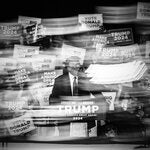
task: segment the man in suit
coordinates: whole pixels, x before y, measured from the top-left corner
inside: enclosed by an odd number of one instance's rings
[[[79,96],[80,99],[80,96],[86,96],[90,98],[91,98],[91,94],[90,91],[86,90],[84,90],[83,85],[82,87],[83,82],[86,78],[84,76],[84,72],[81,72],[81,66],[79,57],[75,56],[71,56],[71,57],[67,59],[65,63],[65,67],[63,71],[63,75],[62,75],[55,79],[54,87],[53,88],[52,93],[49,98],[50,104],[59,103],[61,103],[62,99],[60,99],[64,96],[66,97],[75,96]],[[60,122],[62,123],[58,124],[59,136],[69,136],[70,127],[69,123],[64,123]],[[95,125],[95,120],[91,120],[93,121],[88,121],[87,127],[90,132],[90,129],[94,127]],[[102,97],[102,100],[104,100],[104,97]]]
[[[50,99],[50,103],[53,102],[60,102],[61,100],[61,96],[90,96],[90,92],[89,91],[85,91],[82,87],[82,82],[84,78],[85,77],[78,75],[83,73],[78,72],[80,71],[81,64],[80,66],[80,58],[76,56],[71,56],[73,57],[68,58],[65,63],[65,67],[63,71],[63,75],[62,75],[55,79],[55,83],[53,88],[52,93],[50,96],[49,101]]]

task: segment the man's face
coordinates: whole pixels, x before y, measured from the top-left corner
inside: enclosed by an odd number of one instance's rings
[[[79,71],[80,65],[80,59],[77,57],[72,57],[68,59],[68,70],[71,71],[69,72],[73,74]]]
[[[72,68],[73,69],[78,70],[80,67],[80,62],[76,60],[72,60],[74,61],[70,61],[68,65],[68,67]]]

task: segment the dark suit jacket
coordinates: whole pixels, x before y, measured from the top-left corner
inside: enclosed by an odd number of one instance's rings
[[[55,83],[53,88],[52,93],[49,98],[50,103],[51,102],[56,101],[60,102],[61,101],[60,96],[72,96],[71,87],[70,81],[69,74],[70,73],[66,72],[64,74],[55,79]],[[89,91],[85,91],[82,89],[81,88],[82,86],[80,81],[82,80],[79,76],[78,81],[78,96],[90,96],[90,92]]]
[[[60,103],[61,101],[60,96],[72,96],[71,87],[70,81],[69,74],[68,72],[64,72],[64,74],[60,76],[55,79],[55,83],[53,88],[52,93],[49,98],[49,100],[50,104],[54,102],[55,103]],[[90,91],[86,91],[80,87],[82,87],[82,82],[80,81],[84,80],[84,78],[80,78],[79,76],[78,81],[78,96],[90,96]],[[88,129],[89,129],[95,126],[95,121],[91,120],[92,121],[88,121]],[[102,100],[104,100],[104,98],[102,95]]]

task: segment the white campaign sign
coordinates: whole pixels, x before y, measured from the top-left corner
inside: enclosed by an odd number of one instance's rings
[[[55,64],[56,56],[52,55],[39,55],[41,54],[38,55],[34,57],[19,58],[15,59],[17,62],[17,66],[21,68],[32,68],[33,71],[39,71],[50,70],[54,70],[55,66]]]
[[[114,44],[119,45],[127,45],[135,43],[134,42],[132,28],[122,28],[118,29],[115,29],[109,30],[110,34],[110,36],[112,36]]]
[[[98,54],[97,55],[98,59],[103,60],[112,59],[119,60],[119,61],[123,59],[123,60],[126,59],[137,58],[141,58],[141,55],[139,50],[139,46],[136,44],[132,44],[134,45],[122,46],[106,47],[97,47],[96,50]]]
[[[0,39],[10,39],[14,40],[15,38],[15,40],[20,38],[21,32],[21,25],[17,23],[0,23]]]
[[[87,127],[87,123],[82,123],[74,122],[76,123],[72,122],[70,125],[70,136],[73,137],[87,137],[88,135]]]
[[[109,105],[109,110],[114,110],[114,104],[116,96],[117,93],[115,92],[102,92],[103,96],[105,97],[106,101]]]
[[[94,36],[92,36],[91,40],[93,43],[93,48],[96,48],[97,50],[97,48],[102,46],[105,45],[110,44],[110,41],[107,39],[111,36],[108,34],[99,34],[101,35],[98,34]]]
[[[102,54],[101,53],[102,57],[107,57],[105,58],[109,57],[111,58],[112,57],[118,57],[122,58],[122,57],[126,58],[133,57],[139,54],[138,52],[139,48],[138,45],[134,44],[136,45],[125,46],[119,47],[120,46],[116,47],[104,48],[103,47]]]
[[[5,124],[8,129],[8,130],[11,136],[12,135],[18,135],[29,132],[30,131],[35,129],[35,127],[31,118],[29,115],[26,114],[20,117],[8,120],[5,121]]]
[[[142,2],[138,2],[137,11],[137,19],[141,19],[144,20],[144,19],[149,20],[150,18],[150,3]]]
[[[83,31],[88,29],[91,30],[98,30],[101,28],[99,27],[103,25],[103,21],[102,14],[79,14],[78,16],[78,20],[80,25],[79,30],[83,30]]]
[[[39,46],[30,46],[18,45],[14,45],[14,50],[13,57],[16,58],[22,58],[35,56],[39,54]]]

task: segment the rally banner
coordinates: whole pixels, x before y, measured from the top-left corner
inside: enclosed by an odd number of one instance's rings
[[[17,23],[0,23],[0,39],[9,40],[19,40],[22,30],[21,32],[21,25]]]
[[[108,31],[110,35],[111,37],[112,35],[113,40],[113,44],[116,45],[127,45],[135,43],[134,42],[132,28],[124,28],[122,29],[113,29]]]
[[[79,30],[81,31],[85,31],[83,30],[87,31],[86,30],[92,31],[95,30],[99,30],[103,24],[103,21],[102,14],[79,14],[78,16],[79,26]]]
[[[61,58],[62,56],[62,60],[64,63],[67,59],[73,57],[71,56],[75,56],[79,57],[81,66],[83,63],[86,51],[87,50],[82,48],[71,46],[72,45],[63,44],[62,49]]]
[[[134,45],[120,46],[114,46],[109,47],[105,46],[97,47],[96,51],[97,53],[95,57],[96,57],[95,60],[97,57],[97,61],[111,61],[109,62],[116,61],[120,62],[124,61],[136,59],[141,59],[141,54],[139,48],[140,47],[136,44],[132,44]]]
[[[30,116],[26,114],[20,117],[16,118],[15,118],[8,120],[5,121],[5,124],[10,134],[10,135],[14,136],[26,133],[31,131],[35,129],[34,123],[33,122]]]
[[[137,9],[137,19],[144,20],[149,20],[150,18],[150,3],[144,2],[138,2]]]
[[[31,57],[35,56],[39,54],[39,46],[30,46],[18,45],[14,45],[14,49],[13,56],[15,58],[20,58]]]
[[[53,104],[51,105],[38,110],[39,109],[34,110],[34,112],[32,112],[32,116],[36,118],[38,119],[36,120],[40,120],[41,117],[48,117],[48,120],[82,120],[87,117],[97,117],[98,115],[102,115],[106,113],[109,109],[108,102],[107,104],[106,100],[101,97],[93,98],[89,98],[86,100],[81,100],[83,96],[77,98],[69,97],[64,97],[60,104]],[[70,99],[70,101],[68,100],[63,100],[66,99]]]

